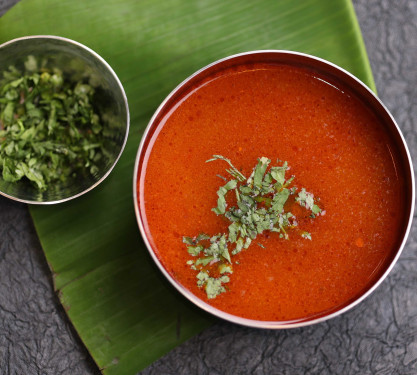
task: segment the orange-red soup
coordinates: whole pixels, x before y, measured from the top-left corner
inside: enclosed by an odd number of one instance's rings
[[[196,86],[161,119],[147,149],[138,184],[140,208],[152,247],[166,270],[180,283],[201,299],[221,310],[241,317],[258,320],[282,321],[313,316],[345,305],[364,291],[379,275],[393,251],[402,212],[401,186],[396,173],[399,163],[395,158],[394,147],[375,116],[345,89],[306,69],[284,65],[255,64],[226,70]],[[216,174],[224,174],[225,162],[204,163],[215,153],[230,159],[248,177],[260,156],[267,156],[275,164],[276,159],[288,161],[297,186],[304,187],[320,199],[320,206],[327,212],[324,216],[304,221],[301,229],[312,233],[312,242],[290,232],[290,240],[281,239],[274,233],[256,238],[265,248],[253,244],[233,258],[240,263],[234,266],[227,292],[208,301],[205,291],[196,286],[196,273],[185,263],[191,258],[183,241],[182,236],[194,236],[202,232],[212,235],[227,231],[228,222],[211,211],[217,204],[217,190],[224,182]]]

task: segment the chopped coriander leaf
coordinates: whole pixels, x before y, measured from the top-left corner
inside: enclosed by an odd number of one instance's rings
[[[216,207],[211,210],[224,217],[230,221],[227,232],[218,234],[211,237],[203,233],[195,237],[183,237],[183,241],[187,246],[188,253],[198,259],[187,262],[191,269],[197,271],[197,286],[204,287],[209,300],[227,291],[223,284],[230,282],[229,276],[223,275],[227,273],[232,274],[232,257],[238,254],[244,249],[248,249],[257,236],[269,231],[278,233],[280,238],[289,239],[288,231],[298,225],[296,217],[289,211],[285,209],[290,196],[296,194],[297,188],[291,185],[295,177],[291,175],[287,180],[285,175],[289,168],[286,161],[282,165],[269,167],[271,160],[265,157],[259,158],[257,164],[247,179],[228,159],[220,155],[214,155],[212,159],[206,161],[222,160],[227,162],[231,168],[225,170],[233,177],[225,185],[221,186],[217,192],[218,198]],[[302,188],[295,198],[295,202],[311,212],[310,217],[314,217],[322,212],[313,195]],[[236,205],[229,208],[226,200],[228,192],[235,190]],[[300,237],[311,240],[311,234],[303,230]],[[214,272],[217,277],[209,276],[210,272]],[[256,242],[260,247],[264,248],[263,244]]]
[[[225,198],[226,193],[230,190],[235,189],[237,185],[237,181],[235,180],[231,180],[224,185],[225,186],[220,187],[217,193],[218,197],[217,207],[212,209],[217,215],[220,215],[225,213],[226,207],[227,206]]]
[[[209,240],[210,238],[211,237],[205,234],[206,233],[202,233],[200,234],[195,238],[195,242],[197,243],[204,240]]]
[[[307,209],[312,211],[313,217],[318,214],[322,211],[319,206],[315,203],[314,199],[314,195],[306,191],[305,188],[302,188],[298,195],[295,199],[301,206],[306,208]]]
[[[212,262],[215,261],[215,257],[213,256],[207,256],[209,257],[201,258],[197,259],[195,263],[195,265],[201,265],[206,266]]]
[[[305,231],[301,233],[301,236],[302,238],[312,240],[311,236],[312,235],[308,232]]]
[[[221,274],[226,273],[233,273],[232,269],[230,265],[222,264],[221,264],[219,268],[219,271]]]
[[[311,209],[313,214],[315,215],[321,212],[322,211],[319,207],[318,205],[314,204],[313,205]]]
[[[262,187],[262,180],[263,182],[265,172],[267,168],[270,163],[270,160],[265,157],[261,157],[263,158],[260,158],[256,167],[255,166],[253,181],[254,186],[260,188]]]
[[[204,287],[208,298],[211,299],[216,297],[220,294],[226,292],[226,290],[222,284],[226,283],[230,280],[228,276],[222,276],[218,278],[214,278],[209,276],[208,272],[200,271],[197,275],[197,285],[200,287]]]
[[[273,167],[271,168],[270,173],[273,179],[275,179],[281,186],[284,184],[285,180],[285,173],[287,168],[287,164],[285,162],[284,165],[281,167]]]
[[[203,246],[199,245],[195,246],[188,246],[188,253],[193,256],[195,256],[199,255],[200,252],[204,249]]]
[[[103,145],[103,127],[92,103],[94,92],[94,88],[83,82],[69,82],[59,69],[46,69],[44,62],[40,64],[33,56],[27,56],[24,73],[12,65],[8,70],[3,72],[3,77],[0,81],[0,168],[4,181],[15,182],[24,178],[29,181],[41,191],[45,191],[50,186],[57,182],[63,182],[76,175],[96,174],[99,170],[98,165],[106,151]]]
[[[285,204],[288,199],[290,192],[288,189],[285,188],[283,189],[277,193],[275,195],[272,200],[271,204],[274,211],[280,213],[283,211],[284,207]]]
[[[227,292],[223,284],[229,282],[230,280],[228,276],[220,276],[222,277],[216,278],[209,277],[206,282],[205,286],[205,290],[208,298],[211,299],[216,297],[221,293]]]
[[[209,162],[217,160],[223,160],[227,162],[230,166],[231,168],[227,170],[226,168],[226,171],[234,177],[240,181],[245,181],[246,179],[244,175],[231,163],[230,159],[228,159],[220,155],[213,155],[213,158],[206,161],[207,162]]]

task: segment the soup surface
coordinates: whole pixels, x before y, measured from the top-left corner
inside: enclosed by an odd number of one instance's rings
[[[365,290],[378,276],[392,254],[402,213],[401,182],[396,175],[399,165],[392,145],[376,119],[348,90],[307,69],[285,65],[254,64],[228,69],[198,84],[162,118],[148,146],[138,179],[139,204],[145,227],[153,249],[167,271],[180,283],[201,299],[221,310],[245,318],[258,320],[283,321],[313,316],[345,305]],[[320,199],[320,205],[326,215],[302,221],[302,229],[311,233],[311,241],[289,232],[289,240],[281,239],[275,232],[258,236],[257,240],[264,248],[254,244],[234,257],[233,273],[227,286],[228,291],[208,300],[205,291],[197,286],[195,273],[186,262],[191,259],[182,236],[195,236],[202,232],[212,235],[226,231],[229,223],[210,210],[217,205],[217,189],[225,183],[217,175],[223,175],[226,165],[221,162],[204,163],[215,153],[229,158],[242,173],[249,176],[259,157],[265,156],[271,159],[274,166],[277,159],[286,160],[291,168],[288,173],[296,176],[295,185],[306,189]]]

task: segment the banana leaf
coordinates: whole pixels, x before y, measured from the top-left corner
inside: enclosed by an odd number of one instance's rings
[[[141,135],[157,106],[176,85],[193,72],[212,61],[236,53],[258,49],[289,49],[312,54],[329,60],[347,69],[375,90],[370,67],[352,4],[349,0],[261,1],[223,0],[88,0],[24,0],[0,19],[0,42],[26,35],[49,34],[67,37],[87,45],[106,59],[116,72],[124,85],[131,109],[131,129],[127,146],[118,164],[108,179],[93,191],[73,201],[53,206],[32,206],[30,211],[53,276],[54,285],[67,314],[85,345],[104,374],[132,374],[139,371],[185,340],[199,332],[215,320],[192,306],[163,279],[147,253],[135,221],[132,194],[133,165]]]

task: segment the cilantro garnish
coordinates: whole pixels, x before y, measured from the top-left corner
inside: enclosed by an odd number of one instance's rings
[[[0,81],[0,168],[4,181],[15,182],[24,178],[30,181],[41,191],[45,191],[47,187],[59,181],[64,182],[70,177],[82,174],[95,174],[99,171],[98,164],[106,151],[103,146],[103,128],[99,117],[92,105],[94,88],[83,81],[70,82],[58,68],[50,69],[46,67],[47,61],[38,61],[30,55],[25,63],[24,72],[12,66],[3,73],[3,77]]]
[[[298,226],[295,215],[285,210],[285,206],[290,196],[296,194],[297,187],[291,185],[295,176],[285,177],[286,172],[289,168],[286,161],[280,166],[269,167],[271,160],[261,156],[248,179],[232,164],[230,160],[220,155],[215,155],[207,162],[222,160],[228,163],[230,168],[225,170],[233,177],[217,191],[218,198],[216,207],[212,209],[213,212],[224,217],[230,221],[227,233],[220,233],[211,237],[203,233],[195,237],[183,237],[183,241],[187,246],[188,253],[195,258],[186,262],[193,270],[198,271],[197,278],[197,285],[202,288],[204,287],[208,298],[214,298],[227,290],[225,286],[231,279],[224,273],[233,274],[233,269],[232,257],[244,249],[248,249],[252,242],[259,235],[267,231],[278,233],[280,238],[289,239],[288,231]],[[317,217],[322,211],[313,195],[302,188],[293,200],[310,212],[311,219]],[[232,190],[235,194],[237,205],[228,208],[226,197]],[[300,236],[305,239],[312,240],[311,234],[305,231],[300,231]],[[258,243],[261,248],[265,247]]]

